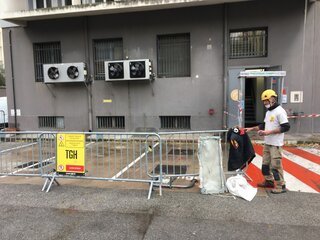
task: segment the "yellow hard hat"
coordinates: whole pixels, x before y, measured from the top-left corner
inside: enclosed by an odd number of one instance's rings
[[[272,96],[277,97],[277,95],[275,91],[271,89],[268,89],[264,91],[261,95],[261,99],[262,101],[267,100],[269,100]]]

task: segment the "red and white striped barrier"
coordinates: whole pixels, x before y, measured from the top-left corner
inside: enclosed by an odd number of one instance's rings
[[[291,115],[287,117],[289,118],[307,118],[320,117],[320,114],[307,114],[309,115],[303,115],[295,116]]]
[[[224,111],[224,114],[228,115],[234,118],[238,118],[239,117],[226,111]]]
[[[307,115],[296,115],[298,116],[294,115],[289,115],[288,118],[313,118],[320,117],[320,114],[309,114]],[[224,111],[224,114],[228,115],[235,118],[238,118],[238,116],[232,114],[226,111]]]

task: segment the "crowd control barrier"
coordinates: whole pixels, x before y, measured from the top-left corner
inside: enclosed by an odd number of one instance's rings
[[[154,184],[160,185],[160,196],[162,193],[161,187],[162,177],[162,172],[156,173],[152,171],[157,165],[162,166],[162,154],[160,136],[155,133],[124,133],[120,132],[104,133],[44,133],[39,136],[40,148],[40,163],[42,171],[41,174],[46,180],[42,190],[48,192],[54,182],[58,184],[57,178],[66,178],[96,180],[118,181],[127,182],[142,182],[150,184],[149,188],[148,199],[150,198]],[[53,160],[55,168],[50,165],[45,164],[49,159]],[[51,145],[55,145],[56,151],[51,151]]]
[[[221,139],[225,144],[227,139],[227,130],[209,130],[207,131],[191,131],[169,132],[160,132],[159,134],[161,138],[162,144],[163,157],[162,168],[162,173],[164,181],[162,186],[171,188],[174,187],[183,188],[187,188],[192,187],[197,180],[199,176],[199,172],[198,147],[200,137],[217,137]],[[179,184],[175,184],[174,181],[177,179],[183,179],[188,180],[184,182]],[[227,145],[223,144],[223,152],[226,152],[226,146]]]
[[[37,177],[41,176],[41,166],[39,160],[39,153],[40,149],[38,140],[41,132],[0,132],[0,176],[20,176]],[[52,165],[54,162],[47,159],[42,164]],[[54,147],[52,150],[54,151]]]
[[[97,180],[129,182],[149,183],[148,200],[151,196],[152,191],[155,187],[159,188],[159,194],[162,195],[162,187],[179,187],[183,188],[192,187],[199,176],[199,138],[204,137],[215,137],[221,139],[223,156],[225,159],[226,147],[226,130],[213,130],[209,131],[189,131],[150,133],[134,132],[0,132],[0,173],[1,177],[14,176],[28,176],[41,177],[45,180],[42,191],[49,192],[54,183],[59,184],[59,179],[66,178],[84,180]],[[179,183],[178,179],[184,179],[183,184]]]

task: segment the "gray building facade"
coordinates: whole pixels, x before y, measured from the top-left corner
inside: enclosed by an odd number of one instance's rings
[[[273,86],[280,96],[279,100],[290,116],[295,116],[290,121],[293,132],[320,132],[320,117],[299,117],[320,112],[320,98],[318,93],[320,89],[320,2],[300,0],[262,0],[260,1],[155,1],[159,4],[148,5],[151,1],[105,1],[75,6],[54,6],[54,1],[45,1],[48,5],[26,11],[8,9],[1,18],[21,26],[3,28],[4,55],[6,70],[6,83],[10,117],[10,126],[23,130],[109,131],[164,130],[196,130],[223,129],[237,124],[237,115],[240,107],[244,113],[244,125],[248,126],[262,122],[265,111],[259,97],[263,89]],[[148,80],[105,81],[104,61],[121,60],[150,59],[155,78]],[[47,84],[43,82],[45,74],[41,64],[70,63],[81,63],[86,63],[87,82]],[[233,90],[238,89],[240,71],[286,71],[286,76],[282,88],[277,78],[255,78],[245,79],[242,85],[242,101],[238,102],[232,96]],[[25,5],[30,7],[39,1],[26,1]],[[66,11],[63,15],[55,14],[56,9]],[[148,4],[140,8],[143,3]]]

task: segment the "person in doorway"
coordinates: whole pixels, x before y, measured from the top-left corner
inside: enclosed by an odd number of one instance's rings
[[[286,111],[277,103],[277,95],[274,90],[270,89],[266,89],[262,94],[261,99],[264,105],[267,109],[263,123],[257,126],[249,128],[245,128],[246,132],[254,131],[258,131],[259,136],[264,136],[265,145],[264,146],[262,168],[262,173],[265,179],[263,183],[258,183],[258,187],[268,188],[272,188],[271,192],[276,194],[279,193],[286,193],[286,188],[285,181],[283,176],[282,157],[282,147],[284,143],[284,133],[290,130],[290,125],[288,120]]]

